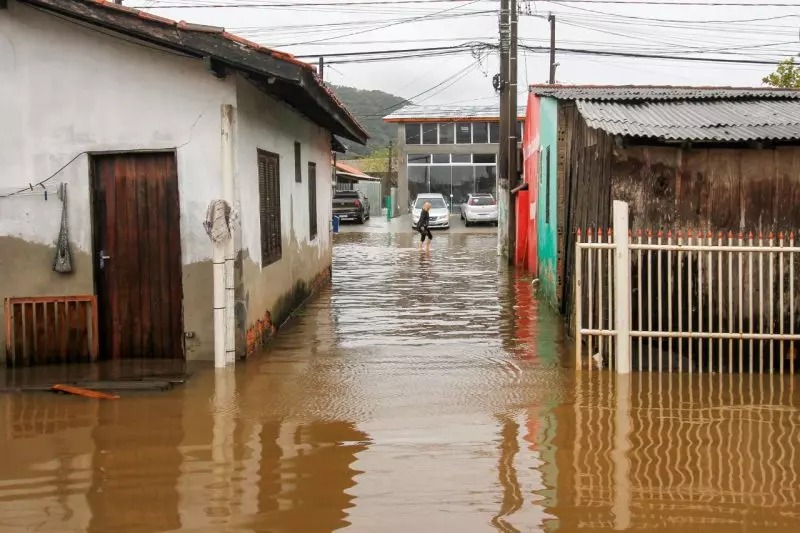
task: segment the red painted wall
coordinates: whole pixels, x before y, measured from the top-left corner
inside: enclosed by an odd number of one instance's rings
[[[529,252],[527,244],[527,240],[530,236],[529,231],[529,226],[530,218],[529,214],[531,206],[529,200],[529,191],[521,191],[517,193],[516,206],[516,219],[517,225],[516,232],[517,238],[515,265],[526,268],[528,263],[527,256]]]
[[[526,201],[528,205],[524,218],[518,218],[518,222],[522,221],[526,224],[518,224],[517,235],[517,250],[523,248],[527,251],[523,255],[524,260],[519,260],[521,254],[517,254],[518,259],[517,265],[524,267],[535,276],[538,275],[537,234],[536,222],[538,201],[539,133],[540,111],[540,99],[536,96],[529,93],[523,136],[523,179],[528,184],[528,188]],[[517,200],[521,201],[522,197]]]

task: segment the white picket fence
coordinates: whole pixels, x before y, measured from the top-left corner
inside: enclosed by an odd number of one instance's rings
[[[712,234],[704,231],[637,233],[635,237],[629,232],[627,203],[614,201],[614,229],[579,231],[576,236],[574,308],[575,316],[575,355],[578,368],[609,367],[623,374],[632,370],[646,371],[784,373],[795,374],[795,345],[800,339],[795,323],[797,307],[795,257],[800,251],[793,235]]]

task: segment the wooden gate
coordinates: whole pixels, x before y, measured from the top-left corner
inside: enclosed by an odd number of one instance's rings
[[[64,296],[17,298],[6,298],[5,303],[6,327],[6,364],[10,367],[73,362],[87,362],[96,360],[98,355],[98,335],[96,298],[90,295],[85,296]]]
[[[179,194],[175,153],[128,153],[94,156],[92,177],[94,218],[95,274],[100,322],[101,357],[107,359],[152,358],[184,358],[184,352]]]

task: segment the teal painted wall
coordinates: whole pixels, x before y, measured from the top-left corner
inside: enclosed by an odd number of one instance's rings
[[[541,296],[554,307],[558,306],[557,289],[558,284],[557,279],[557,196],[558,189],[557,178],[557,138],[558,128],[557,99],[542,97],[540,103],[540,123],[539,127],[540,147],[539,160],[540,164],[537,218],[537,232],[540,290]]]

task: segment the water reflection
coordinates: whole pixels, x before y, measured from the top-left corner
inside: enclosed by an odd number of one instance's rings
[[[559,530],[622,528],[678,528],[696,526],[724,531],[733,526],[795,530],[800,522],[800,411],[792,379],[723,375],[632,374],[629,385],[617,383],[617,377],[604,373],[583,374],[577,383],[574,405],[557,410],[556,459],[558,470],[558,502],[549,510],[558,517]]]
[[[501,504],[499,511],[492,520],[492,524],[501,532],[518,533],[519,531],[506,520],[521,508],[524,502],[524,498],[520,486],[514,461],[519,450],[518,437],[519,425],[508,416],[500,417],[501,431],[500,454],[498,464],[498,474],[503,492]]]

